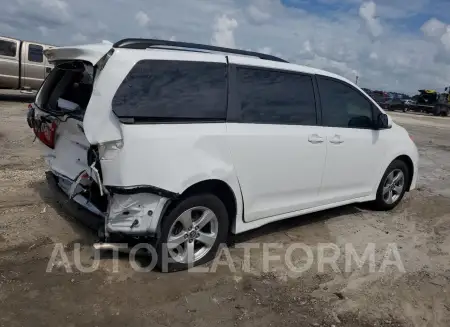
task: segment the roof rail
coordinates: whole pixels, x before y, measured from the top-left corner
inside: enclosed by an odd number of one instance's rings
[[[130,38],[126,38],[128,39],[123,39],[117,42],[112,46],[115,48],[142,49],[161,46],[180,48],[189,49],[194,49],[218,52],[242,55],[246,56],[257,57],[261,59],[282,62],[289,62],[285,60],[275,56],[270,55],[257,52],[235,49],[228,48],[194,43],[174,41],[154,39]]]

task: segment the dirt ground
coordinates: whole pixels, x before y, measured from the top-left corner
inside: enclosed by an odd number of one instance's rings
[[[80,263],[87,265],[93,262],[92,246],[96,236],[79,223],[55,201],[44,180],[45,166],[25,120],[26,103],[18,101],[0,101],[0,326],[187,326],[359,326],[450,326],[450,119],[399,113],[393,113],[394,120],[406,127],[419,147],[421,156],[418,189],[408,194],[400,206],[390,213],[373,212],[363,207],[349,206],[269,225],[236,238],[234,247],[230,247],[231,257],[237,268],[235,273],[226,267],[219,267],[215,273],[180,272],[165,274],[156,271],[138,272],[131,266],[127,256],[122,255],[116,268],[111,257],[103,256],[98,269],[91,273],[82,273],[76,268],[69,274],[61,264],[56,264],[50,273],[46,269],[55,244],[63,243],[72,268],[74,263],[75,244],[82,243]],[[405,271],[389,266],[385,272],[370,272],[367,266],[347,272],[334,271],[330,266],[320,273],[316,262],[305,273],[293,275],[285,264],[274,262],[269,268],[273,271],[258,274],[261,264],[261,249],[253,250],[250,261],[253,272],[245,272],[240,268],[245,256],[239,246],[246,242],[283,244],[273,253],[282,253],[293,242],[302,242],[316,250],[319,243],[352,244],[360,256],[369,243],[376,243],[376,267],[382,263],[384,251],[390,243],[396,243]],[[339,258],[337,262],[339,270],[344,271],[344,260]],[[296,260],[305,260],[301,253],[295,256]]]

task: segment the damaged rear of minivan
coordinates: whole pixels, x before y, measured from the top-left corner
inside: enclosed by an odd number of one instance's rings
[[[42,85],[35,99],[35,103],[29,105],[27,120],[35,135],[43,144],[44,157],[50,169],[47,175],[48,179],[53,182],[71,199],[103,219],[108,206],[107,195],[101,181],[100,173],[101,169],[99,163],[96,150],[87,139],[84,132],[83,123],[84,117],[93,92],[95,75],[98,71],[98,66],[94,66],[91,62],[74,58],[67,56],[63,59],[57,58],[54,62],[55,66]],[[49,51],[46,55],[50,59],[55,51]]]
[[[152,240],[156,246],[158,264],[169,257],[169,269],[184,269],[192,264],[201,264],[212,259],[220,243],[225,242],[229,229],[229,216],[235,217],[242,210],[235,200],[239,187],[225,139],[226,129],[225,121],[227,98],[226,57],[222,55],[211,55],[206,64],[197,53],[185,53],[186,60],[172,68],[176,53],[166,51],[147,51],[117,48],[108,43],[93,45],[56,48],[44,51],[45,56],[56,66],[41,86],[34,103],[30,104],[27,120],[44,149],[44,156],[49,168],[47,175],[50,184],[67,199],[77,203],[99,219],[98,230],[105,243],[117,236],[131,236],[135,239]],[[193,105],[192,99],[216,110],[214,114],[205,111],[202,117],[179,117],[174,120],[169,106],[157,100],[151,102],[163,111],[146,116],[141,114],[148,104],[148,92],[152,92],[155,99],[169,98],[175,106]],[[166,87],[168,83],[175,84],[177,98],[172,97],[175,93]],[[202,87],[213,96],[208,99],[204,97]],[[187,84],[182,78],[196,75]],[[144,88],[134,86],[144,79]],[[147,81],[154,83],[155,87],[147,89]],[[200,119],[203,124],[185,124]],[[205,81],[199,82],[197,76]],[[222,199],[215,195],[221,193]]]

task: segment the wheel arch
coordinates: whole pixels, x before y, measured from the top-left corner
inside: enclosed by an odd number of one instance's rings
[[[224,181],[219,179],[207,179],[195,183],[186,188],[177,198],[170,201],[167,204],[164,208],[158,223],[158,233],[159,235],[161,223],[165,216],[183,200],[190,196],[197,194],[208,193],[213,194],[219,198],[224,204],[228,212],[229,226],[229,232],[233,230],[239,212],[240,200],[241,195],[236,193],[230,185]]]
[[[397,160],[403,161],[407,166],[408,168],[408,184],[406,190],[409,191],[410,189],[411,184],[414,177],[414,173],[415,169],[414,164],[412,160],[408,155],[405,154],[397,156],[394,160],[393,160],[389,163],[388,167],[393,162]]]

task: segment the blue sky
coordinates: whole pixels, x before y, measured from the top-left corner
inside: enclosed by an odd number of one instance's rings
[[[329,1],[307,0],[281,0],[281,3],[285,6],[289,8],[297,8],[305,10],[312,13],[325,15],[329,15],[331,16],[337,12],[348,11],[353,9],[354,11],[358,7],[353,3],[348,2],[344,1]]]
[[[115,41],[124,37],[154,37],[215,44],[266,52],[281,56],[293,62],[335,72],[352,80],[358,75],[361,86],[413,93],[420,88],[442,89],[446,85],[450,85],[450,0],[216,0],[4,0],[0,0],[0,30],[3,35],[60,45],[90,43],[105,40]]]
[[[411,11],[407,10],[409,0],[399,1],[379,1],[375,0],[374,3],[384,7],[384,12],[380,16],[390,23],[411,32],[419,31],[421,26],[432,17],[442,20],[448,20],[450,17],[450,0],[448,6],[446,1],[412,1],[413,7]],[[282,4],[287,7],[305,10],[311,13],[332,17],[339,13],[348,12],[358,13],[360,5],[363,1],[322,0],[281,0]],[[442,11],[439,9],[447,7],[447,11]],[[433,8],[434,4],[439,4],[438,8]],[[399,12],[404,7],[403,15]]]

